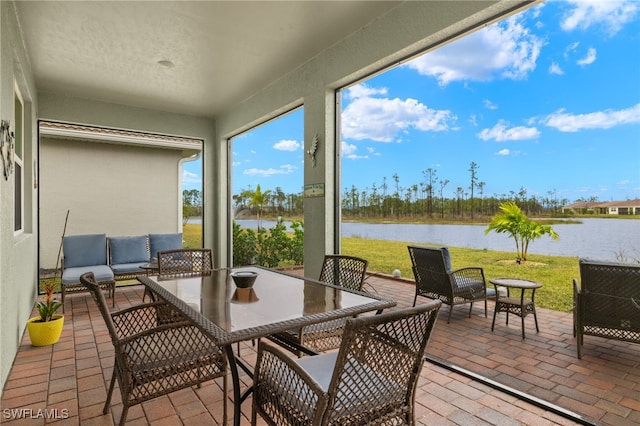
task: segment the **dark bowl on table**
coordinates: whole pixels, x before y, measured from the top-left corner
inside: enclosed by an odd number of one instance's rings
[[[251,288],[256,280],[258,274],[256,272],[248,271],[239,271],[230,273],[235,284],[239,288]]]

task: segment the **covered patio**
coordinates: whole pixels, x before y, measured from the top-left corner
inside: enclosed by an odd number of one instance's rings
[[[474,306],[471,318],[467,317],[468,309],[463,306],[455,307],[451,324],[446,323],[447,307],[443,307],[427,350],[427,360],[421,373],[416,398],[416,422],[423,425],[478,424],[511,425],[592,424],[631,425],[640,423],[640,406],[637,396],[640,391],[640,354],[637,345],[593,337],[585,338],[585,354],[581,361],[576,357],[575,340],[572,335],[572,314],[544,309],[538,309],[540,332],[536,335],[532,318],[526,318],[527,336],[522,340],[519,321],[511,321],[507,328],[503,316],[497,319],[495,332],[490,331],[493,304],[490,300],[488,318],[484,318],[482,306]],[[113,363],[113,348],[99,312],[88,293],[68,297],[65,328],[60,342],[53,346],[38,348],[30,346],[28,335],[23,337],[2,397],[3,423],[25,424],[25,420],[12,419],[20,413],[23,417],[36,416],[39,410],[45,410],[61,424],[112,424],[119,418],[121,406],[116,400],[109,415],[103,416],[102,411]],[[220,424],[222,419],[222,389],[220,380],[145,402],[130,409],[128,424]],[[396,299],[400,308],[413,302],[414,289],[412,281],[375,274],[366,280],[381,296]],[[143,286],[119,287],[116,293],[118,309],[141,302]],[[248,342],[240,347],[242,356],[250,362],[255,360],[255,348]],[[243,404],[243,424],[249,424],[250,400]],[[29,420],[27,424],[42,424],[50,422],[40,418]],[[244,386],[250,383],[249,376],[242,375]]]
[[[293,109],[304,107],[304,153],[319,141],[313,161],[304,161],[304,184],[325,188],[322,196],[304,198],[305,276],[318,276],[323,255],[340,252],[340,142],[336,108],[338,90],[541,2],[514,0],[488,1],[408,1],[320,2],[0,2],[0,69],[0,110],[3,120],[19,126],[20,168],[0,182],[0,377],[2,422],[10,424],[112,424],[120,415],[117,400],[109,416],[101,415],[113,364],[113,348],[103,321],[88,293],[75,295],[66,300],[64,337],[54,346],[33,348],[23,331],[37,299],[40,259],[40,186],[54,183],[40,181],[39,121],[43,120],[203,140],[203,246],[213,250],[217,267],[232,265],[231,138]],[[586,339],[585,356],[579,361],[575,355],[571,314],[539,310],[540,334],[529,329],[523,342],[518,322],[490,331],[491,320],[475,307],[471,319],[463,307],[455,310],[451,323],[438,321],[427,355],[447,362],[425,364],[416,399],[417,420],[421,424],[567,424],[596,422],[619,425],[640,423],[640,360],[637,346],[596,338]],[[129,411],[130,424],[217,424],[222,417],[222,390],[217,381],[153,400]],[[382,296],[397,299],[399,308],[413,302],[413,285],[381,275],[368,278]],[[96,224],[100,233],[113,224],[129,222],[115,200],[105,199],[105,219]],[[117,288],[115,301],[120,309],[141,302],[143,289],[139,286]],[[151,213],[144,197],[129,206],[147,216]],[[95,173],[79,173],[77,183],[95,183]],[[241,348],[249,362],[256,355],[250,343]],[[251,405],[245,404],[243,412],[247,424]],[[179,232],[182,223],[178,218],[175,228],[164,232]],[[81,233],[73,222],[67,233]],[[95,205],[99,196],[83,204]],[[97,160],[92,166],[109,166]],[[493,388],[498,382],[510,388]],[[60,197],[74,197],[60,191]]]

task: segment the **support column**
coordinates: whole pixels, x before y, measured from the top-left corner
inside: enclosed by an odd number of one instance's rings
[[[339,180],[337,168],[338,147],[336,147],[336,107],[335,92],[324,87],[304,97],[304,225],[304,257],[305,275],[311,277],[319,277],[323,256],[328,253],[333,253],[340,248],[335,237],[337,227],[339,223]]]

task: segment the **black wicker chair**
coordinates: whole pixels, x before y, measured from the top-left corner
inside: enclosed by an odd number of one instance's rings
[[[282,349],[260,342],[254,380],[252,424],[256,424],[258,414],[270,425],[315,425],[414,424],[414,405],[416,386],[424,360],[424,351],[437,317],[441,302],[436,300],[419,306],[373,315],[347,319],[342,341],[339,351],[297,359],[291,358]]]
[[[573,279],[574,295],[574,337],[577,337],[577,355],[580,360],[582,356],[582,348],[585,335],[597,336],[616,340],[640,343],[640,264],[628,264],[581,259],[579,263],[580,273],[580,283],[577,279]]]
[[[412,261],[412,268],[416,284],[416,291],[414,299],[414,307],[418,296],[422,296],[433,299],[437,299],[450,306],[447,322],[449,323],[454,305],[470,303],[469,316],[471,316],[474,301],[484,301],[485,317],[487,316],[487,289],[483,269],[479,267],[467,267],[451,271],[449,252],[447,248],[408,246],[409,253]],[[489,294],[494,295],[493,288]]]
[[[172,306],[162,301],[138,305],[116,312],[110,313],[107,307],[105,298],[92,273],[85,273],[79,279],[91,293],[96,301],[110,334],[115,351],[114,367],[109,390],[103,411],[104,415],[108,412],[116,380],[118,381],[124,407],[120,419],[120,426],[125,423],[129,407],[172,392],[193,386],[212,379],[222,377],[224,394],[227,395],[226,358],[223,349],[216,344]],[[227,407],[225,396],[223,411],[225,425],[227,418]]]

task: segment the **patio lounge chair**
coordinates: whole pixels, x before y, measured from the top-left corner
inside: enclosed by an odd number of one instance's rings
[[[65,236],[63,240],[62,274],[61,285],[61,296],[64,310],[65,297],[67,293],[86,291],[80,280],[81,275],[87,272],[93,272],[99,286],[108,291],[108,295],[112,298],[112,306],[115,306],[115,278],[112,269],[109,267],[107,257],[107,243],[106,234],[85,234]]]
[[[223,393],[227,396],[226,357],[223,350],[210,339],[196,326],[170,305],[162,301],[138,305],[118,312],[110,313],[103,295],[91,272],[80,276],[81,282],[92,294],[104,319],[115,350],[114,368],[103,414],[108,412],[116,380],[118,381],[123,407],[119,424],[123,425],[126,420],[129,407],[181,389],[188,388],[219,377],[223,377]],[[226,425],[227,417],[226,397],[223,397],[224,422]]]
[[[485,317],[487,316],[487,289],[483,269],[479,267],[468,267],[455,270],[451,270],[451,264],[449,252],[446,247],[439,248],[435,247],[408,246],[412,263],[412,268],[416,283],[416,291],[414,299],[414,307],[418,296],[422,296],[433,299],[437,299],[450,306],[447,322],[450,322],[453,306],[470,303],[469,316],[470,318],[474,301],[484,301]],[[494,289],[490,290],[489,295],[494,295]]]
[[[380,314],[347,319],[342,341],[339,351],[297,359],[292,358],[276,346],[260,341],[254,377],[252,424],[256,424],[258,413],[269,425],[292,425],[395,424],[414,425],[414,405],[416,386],[424,360],[424,352],[442,302],[435,300],[418,306]]]
[[[574,295],[574,335],[577,339],[577,357],[582,359],[582,348],[585,335],[595,336],[629,342],[640,343],[640,265],[580,259],[579,263],[580,271],[580,283],[577,279],[573,279]]]

